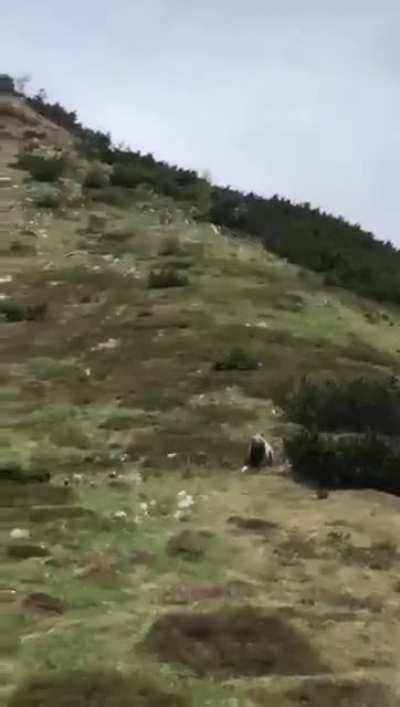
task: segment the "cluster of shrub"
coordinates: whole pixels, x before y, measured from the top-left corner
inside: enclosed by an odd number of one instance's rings
[[[319,383],[304,379],[283,402],[288,417],[302,427],[285,441],[286,452],[296,475],[301,479],[322,487],[339,488],[371,488],[400,495],[400,383],[395,377],[379,375],[369,378],[361,377],[347,382],[327,381]]]
[[[37,111],[79,137],[85,156],[103,161],[111,166],[111,184],[129,189],[143,183],[163,194],[195,204],[198,217],[207,219],[238,232],[251,235],[264,243],[266,247],[292,262],[322,274],[327,285],[344,287],[374,299],[400,302],[400,280],[398,276],[400,264],[400,252],[389,243],[376,240],[371,233],[363,231],[358,224],[347,223],[342,217],[334,217],[313,207],[309,203],[295,204],[281,197],[264,198],[251,193],[213,186],[194,171],[180,168],[155,159],[151,154],[143,154],[113,145],[110,135],[83,127],[79,122],[75,111],[68,111],[58,103],[50,103],[42,90],[28,101]],[[92,186],[100,188],[103,177],[93,175]]]

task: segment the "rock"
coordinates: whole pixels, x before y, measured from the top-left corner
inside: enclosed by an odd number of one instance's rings
[[[30,538],[30,532],[28,529],[14,528],[10,533],[10,537],[11,539],[22,540],[26,540]]]
[[[316,491],[316,495],[317,499],[322,500],[324,500],[328,498],[329,496],[329,492],[327,489],[323,488],[318,488]]]
[[[22,560],[31,558],[46,557],[50,554],[46,547],[42,545],[24,544],[18,544],[7,546],[7,556],[9,559]]]
[[[21,608],[26,609],[54,613],[59,614],[63,614],[66,608],[64,603],[59,599],[43,593],[29,593],[21,600]]]
[[[135,565],[139,565],[147,567],[154,565],[157,556],[153,553],[145,550],[136,550],[130,557],[130,562]]]

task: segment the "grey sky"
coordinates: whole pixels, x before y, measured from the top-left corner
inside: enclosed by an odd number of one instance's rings
[[[214,181],[270,195],[276,192],[297,201],[307,201],[359,223],[400,246],[400,208],[398,170],[400,155],[400,0],[67,0],[15,0],[1,5],[1,72],[33,75],[33,88],[46,87],[50,97],[77,111],[84,124],[111,131],[113,138],[177,164],[201,170],[208,168]]]

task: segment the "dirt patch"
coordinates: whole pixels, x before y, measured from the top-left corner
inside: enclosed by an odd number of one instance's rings
[[[347,564],[354,564],[366,566],[373,570],[387,571],[391,569],[398,563],[399,557],[398,549],[396,544],[390,541],[383,541],[378,543],[374,543],[368,547],[353,546],[347,533],[343,533],[332,531],[328,536],[332,547],[343,562]]]
[[[188,585],[180,584],[169,588],[163,593],[162,597],[163,603],[174,604],[187,604],[207,600],[244,597],[250,594],[251,590],[251,586],[244,582],[231,582],[226,584],[208,583],[200,583]]]
[[[274,674],[288,675],[297,674],[315,674],[326,670],[315,652],[302,635],[280,617],[266,614],[260,609],[252,607],[245,607],[236,609],[225,609],[212,613],[174,613],[159,617],[152,626],[145,640],[146,647],[158,654],[159,658],[165,662],[185,664],[199,675],[232,676],[250,676]]]
[[[126,676],[116,671],[104,669],[100,671],[76,671],[51,673],[37,676],[32,678],[20,686],[12,696],[9,703],[9,707],[63,707],[94,707],[156,707],[184,707],[189,704],[184,697],[163,690],[158,684],[149,681],[140,676]]]
[[[167,544],[167,554],[172,557],[180,557],[186,560],[197,561],[204,557],[212,534],[207,531],[189,530],[184,530],[170,538]]]
[[[360,685],[355,683],[321,683],[313,684],[309,683],[289,691],[285,694],[278,694],[262,688],[250,689],[247,694],[255,707],[399,707],[399,702],[385,685],[374,683]]]
[[[277,524],[260,518],[252,517],[230,516],[227,521],[227,523],[236,527],[237,529],[263,535],[267,534],[271,531],[280,528]]]
[[[323,548],[319,548],[314,538],[310,538],[302,537],[298,532],[289,535],[285,541],[281,543],[278,547],[274,549],[274,553],[280,557],[285,564],[296,562],[300,559],[312,560],[313,559],[321,559],[324,555]]]
[[[359,685],[350,683],[343,683],[341,684],[324,684],[303,686],[292,691],[288,695],[290,700],[289,704],[298,705],[303,705],[306,707],[398,707],[399,703],[390,692],[386,686],[377,683]]]
[[[48,595],[44,593],[29,593],[21,600],[21,606],[23,609],[27,609],[35,611],[50,613],[63,614],[66,609],[64,602],[57,598]]]
[[[135,566],[141,566],[150,567],[154,565],[156,560],[156,556],[154,553],[144,550],[138,550],[133,552],[129,559],[130,563]]]

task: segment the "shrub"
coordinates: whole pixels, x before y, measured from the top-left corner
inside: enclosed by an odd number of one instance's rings
[[[6,322],[33,321],[40,321],[46,318],[48,307],[47,303],[40,303],[25,305],[9,300],[0,301],[0,320],[5,320]]]
[[[129,207],[132,202],[132,196],[126,193],[122,188],[111,186],[103,188],[97,189],[92,193],[90,195],[91,200],[95,202],[104,203],[113,206],[124,208]]]
[[[152,173],[143,165],[139,163],[132,163],[128,164],[118,163],[114,165],[111,175],[111,185],[129,188],[135,188],[139,185],[144,183],[152,185],[154,180]]]
[[[55,209],[59,208],[61,203],[61,199],[60,195],[59,190],[49,187],[34,196],[34,201],[35,205],[39,208],[44,208]]]
[[[324,435],[312,430],[303,430],[285,441],[285,450],[294,470],[295,475],[300,479],[322,487],[339,488],[370,488],[400,495],[400,441],[370,432],[358,435],[344,435],[340,436]]]
[[[172,268],[164,268],[158,271],[151,271],[148,278],[148,287],[156,289],[166,288],[183,287],[189,285],[189,279],[185,274],[178,272]]]
[[[165,238],[160,246],[159,255],[164,256],[176,256],[180,254],[182,250],[180,241],[177,236],[170,236]]]
[[[45,157],[37,155],[25,154],[20,157],[17,164],[18,167],[29,172],[32,178],[40,182],[56,182],[63,174],[65,167],[65,159],[62,157]]]
[[[224,358],[217,361],[214,365],[214,370],[219,371],[228,371],[232,370],[247,371],[253,371],[259,368],[259,363],[253,356],[243,349],[239,347],[235,347],[230,352],[226,354]]]
[[[109,229],[105,231],[102,237],[108,240],[120,242],[128,239],[135,235],[135,229],[128,223],[126,224],[120,224]]]
[[[108,175],[105,170],[104,166],[100,163],[92,163],[89,167],[84,180],[84,186],[88,188],[95,189],[101,189],[106,188],[109,184],[110,179]]]
[[[20,304],[13,301],[6,300],[4,301],[0,301],[0,320],[4,320],[8,322],[14,322],[23,321],[25,318],[25,311],[24,307]]]
[[[376,376],[372,378],[359,377],[349,382],[337,382],[332,380],[322,383],[317,383],[307,379],[303,379],[293,392],[283,401],[283,405],[289,418],[294,422],[298,423],[308,428],[314,428],[327,431],[342,431],[365,432],[371,429],[382,434],[393,435],[400,435],[400,385],[398,380],[390,376]]]
[[[16,689],[9,702],[9,707],[80,707],[138,707],[183,707],[188,704],[187,700],[179,695],[164,690],[162,686],[153,678],[141,675],[133,676],[126,676],[112,669],[59,671],[35,676],[26,681]]]

